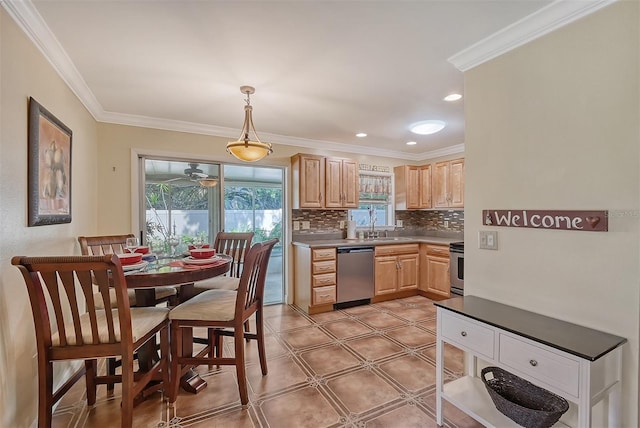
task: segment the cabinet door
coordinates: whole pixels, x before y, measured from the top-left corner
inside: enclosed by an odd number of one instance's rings
[[[449,195],[449,207],[464,207],[464,159],[459,159],[450,162],[449,173],[448,191]]]
[[[341,208],[343,203],[342,178],[342,160],[334,158],[326,158],[326,174],[325,176],[326,180],[325,193],[326,197],[324,206],[328,208]]]
[[[358,163],[355,161],[344,159],[342,162],[342,175],[343,205],[344,208],[357,208],[359,203],[359,190],[358,167]]]
[[[398,273],[398,291],[408,289],[413,289],[418,287],[419,263],[419,254],[409,254],[407,255],[403,255],[397,256],[398,264],[399,268]]]
[[[408,166],[407,169],[407,209],[416,209],[420,208],[420,172],[419,167],[415,166]]]
[[[440,162],[435,164],[432,174],[432,197],[433,207],[448,207],[447,184],[447,178],[449,170],[449,162]]]
[[[420,167],[419,172],[419,208],[431,208],[432,204],[431,201],[431,165],[425,165]]]
[[[449,263],[449,259],[440,257],[426,256],[427,268],[427,291],[446,297],[450,297],[450,286]]]
[[[324,202],[323,198],[325,178],[325,165],[324,158],[319,156],[310,156],[304,155],[300,157],[300,208],[324,208]]]
[[[398,270],[397,257],[393,256],[383,256],[381,257],[375,257],[375,295],[381,295],[391,293],[397,291]]]

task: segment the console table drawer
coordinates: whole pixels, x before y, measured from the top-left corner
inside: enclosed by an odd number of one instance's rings
[[[441,316],[441,333],[444,339],[450,342],[464,347],[471,351],[485,356],[488,358],[494,358],[494,330],[457,316],[447,312],[443,312]]]
[[[503,334],[499,334],[499,361],[507,366],[511,367],[576,397],[579,397],[579,361],[571,359],[516,338]]]

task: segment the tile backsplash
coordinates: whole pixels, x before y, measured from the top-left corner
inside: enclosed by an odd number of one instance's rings
[[[464,210],[446,210],[440,211],[428,210],[395,211],[396,220],[403,220],[403,228],[395,228],[399,231],[409,231],[430,230],[463,232],[464,228]],[[309,229],[302,229],[292,232],[296,234],[314,234],[337,233],[343,232],[339,227],[341,221],[347,221],[347,210],[292,210],[292,221],[309,221]],[[449,224],[445,228],[445,221]]]

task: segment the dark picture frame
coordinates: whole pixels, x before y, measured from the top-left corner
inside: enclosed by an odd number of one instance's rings
[[[72,131],[31,96],[29,102],[28,145],[28,226],[35,226],[71,223],[71,161]]]

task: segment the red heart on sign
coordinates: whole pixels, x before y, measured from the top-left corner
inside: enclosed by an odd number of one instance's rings
[[[590,224],[592,228],[595,228],[596,226],[600,221],[600,217],[598,217],[588,216],[587,218],[586,216],[586,221]]]

